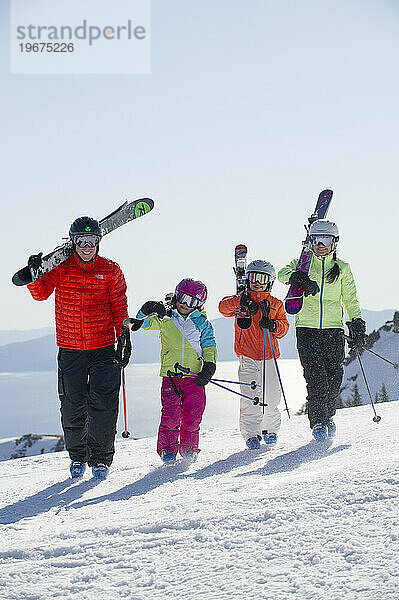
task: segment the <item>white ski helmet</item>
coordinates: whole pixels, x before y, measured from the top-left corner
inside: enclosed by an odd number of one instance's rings
[[[264,274],[268,276],[267,281],[268,285],[267,286],[267,290],[270,290],[276,278],[276,274],[275,270],[273,266],[270,262],[260,259],[256,259],[249,264],[246,269],[246,280],[249,281],[251,273],[260,273]]]
[[[332,251],[335,251],[339,237],[339,231],[337,225],[333,222],[326,219],[318,219],[311,224],[309,228],[309,234],[310,238],[317,236],[321,238],[326,237],[332,237]],[[327,242],[325,245],[329,245]]]

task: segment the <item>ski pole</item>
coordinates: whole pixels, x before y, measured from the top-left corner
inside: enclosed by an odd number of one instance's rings
[[[388,363],[394,367],[395,369],[399,369],[399,364],[393,362],[384,357],[372,350],[364,346],[361,348],[371,353],[379,358],[384,361]],[[352,339],[350,336],[344,335],[344,338],[348,341],[352,341]]]
[[[122,379],[123,401],[124,413],[124,420],[125,428],[121,435],[124,439],[130,437],[130,433],[127,429],[127,411],[126,404],[127,406],[126,397],[126,390],[125,371],[125,367],[123,366],[121,367]],[[126,335],[122,335],[122,343],[121,362],[123,362],[124,354],[127,344],[127,340]],[[124,331],[125,326],[126,328],[126,332],[129,333],[129,327],[124,323],[122,329],[122,334]]]
[[[257,385],[256,381],[252,381],[251,383],[244,382],[219,379],[212,378],[210,381],[215,382],[221,382],[233,384],[248,386],[251,386],[251,389],[255,389],[257,386]]]
[[[277,375],[279,380],[280,386],[285,404],[286,408],[285,409],[287,412],[289,419],[290,415],[286,398],[279,369],[278,367],[277,358],[276,358],[274,349],[272,341],[272,337],[269,330],[267,330],[269,338],[269,342],[271,347],[273,358],[276,370]]]
[[[124,416],[124,420],[125,428],[121,435],[124,439],[130,437],[130,433],[127,429],[127,414],[126,405],[127,407],[126,398],[126,389],[125,374],[125,370],[126,369],[122,368],[122,382],[123,398]]]
[[[365,373],[362,362],[360,356],[359,349],[356,347],[357,356],[359,361],[360,366],[366,386],[370,399],[370,400],[374,413],[373,421],[377,423],[379,423],[381,419],[381,417],[377,415],[372,397],[370,390]]]
[[[251,400],[255,406],[256,405],[259,404],[259,397],[253,397],[253,398],[238,392],[234,391],[227,387],[215,382],[215,381],[211,379],[210,382],[211,383],[232,393],[244,398]]]
[[[373,354],[379,358],[393,366],[395,369],[399,369],[399,364],[392,362],[374,351],[370,349],[365,347],[364,349]]]
[[[266,330],[267,332],[266,327],[264,330],[263,357],[263,362],[262,383],[262,411],[264,415],[265,401],[265,388],[266,372],[265,374],[266,368]]]
[[[259,397],[255,397],[253,398],[237,392],[227,387],[222,385],[211,379],[210,382],[211,383],[232,393],[241,397],[243,397],[252,401],[254,405],[260,404],[259,403]],[[191,372],[189,368],[184,367],[178,363],[177,362],[174,366],[175,369],[178,369],[190,376],[195,377],[198,375],[195,373]]]

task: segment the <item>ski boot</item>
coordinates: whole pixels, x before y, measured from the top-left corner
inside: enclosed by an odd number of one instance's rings
[[[176,454],[170,451],[166,450],[162,450],[161,454],[160,455],[163,463],[167,465],[172,465],[176,463]]]
[[[327,425],[328,431],[328,437],[334,437],[336,434],[336,427],[335,423],[331,417]]]
[[[192,449],[189,449],[182,457],[182,462],[187,465],[196,462],[199,453]]]
[[[75,479],[83,477],[84,471],[85,473],[86,463],[84,462],[76,461],[72,461],[70,465],[70,470],[71,478]]]
[[[259,449],[260,447],[260,441],[259,436],[255,436],[248,439],[246,443],[248,449]]]
[[[277,442],[277,434],[275,433],[270,432],[266,431],[262,431],[263,438],[266,445],[271,446],[275,445]]]
[[[313,436],[315,440],[320,441],[324,441],[327,439],[328,435],[328,430],[327,425],[320,423],[318,423],[314,425],[313,430]]]
[[[109,467],[103,463],[98,463],[92,466],[92,472],[93,476],[95,479],[104,480],[108,477]]]

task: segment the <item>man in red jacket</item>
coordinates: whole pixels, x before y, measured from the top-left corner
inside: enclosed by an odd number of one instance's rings
[[[82,477],[87,461],[95,478],[105,479],[113,459],[121,377],[121,369],[128,364],[131,350],[128,328],[123,327],[123,321],[128,315],[125,278],[118,264],[98,255],[101,231],[98,221],[89,217],[78,217],[70,227],[69,235],[73,243],[74,253],[65,262],[27,286],[34,300],[46,300],[55,289],[55,311],[58,352],[58,391],[61,404],[61,418],[66,447],[71,459],[70,471],[72,478]],[[39,268],[42,254],[30,256],[28,263],[30,267]],[[117,347],[115,351],[115,336],[117,340]]]

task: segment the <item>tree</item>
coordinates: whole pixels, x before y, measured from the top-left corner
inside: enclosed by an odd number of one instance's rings
[[[379,395],[379,402],[388,402],[390,401],[389,398],[386,388],[385,384],[383,381]]]
[[[308,410],[307,411],[308,405],[308,403],[306,402],[304,403],[303,403],[299,410],[294,414],[296,415],[300,415],[307,414]]]
[[[346,401],[346,405],[349,407],[361,406],[362,405],[361,396],[359,392],[358,385],[356,382],[353,386],[352,391],[352,396]]]
[[[394,325],[393,330],[395,333],[399,332],[399,311],[395,311],[394,315],[393,320]]]
[[[336,404],[335,402],[336,409],[340,409],[345,408],[345,405],[342,399],[341,393],[337,396],[336,400]]]

